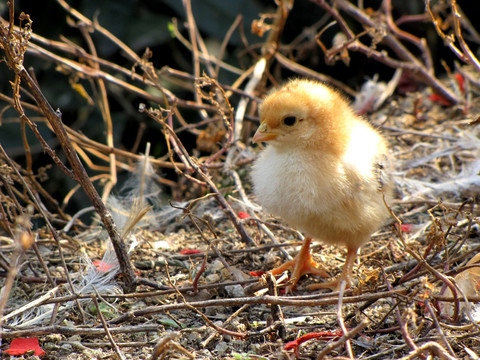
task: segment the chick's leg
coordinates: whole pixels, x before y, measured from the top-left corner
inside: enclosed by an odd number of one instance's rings
[[[347,288],[351,287],[352,283],[352,277],[353,267],[356,257],[358,249],[357,247],[348,247],[347,251],[347,255],[342,273],[337,279],[323,283],[313,284],[307,287],[309,290],[326,289],[330,289],[333,291],[338,291],[340,288],[341,282],[345,280]]]
[[[310,238],[306,238],[303,243],[300,251],[294,259],[285,263],[278,267],[271,270],[270,269],[270,273],[274,275],[280,274],[287,270],[291,270],[292,274],[291,275],[290,285],[288,286],[287,290],[291,290],[292,287],[295,286],[298,281],[303,275],[308,274],[318,275],[324,277],[328,278],[329,276],[325,270],[319,269],[317,263],[313,259],[310,254],[310,246],[312,239]]]

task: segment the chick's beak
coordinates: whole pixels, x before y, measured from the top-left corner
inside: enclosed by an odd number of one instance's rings
[[[264,122],[262,122],[253,137],[252,142],[255,143],[261,142],[265,142],[276,139],[279,134],[274,131],[271,131],[267,124]]]

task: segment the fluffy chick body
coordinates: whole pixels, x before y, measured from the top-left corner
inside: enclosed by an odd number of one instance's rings
[[[390,189],[388,179],[383,176],[387,160],[387,145],[382,136],[367,122],[354,113],[347,102],[340,94],[321,83],[301,79],[291,81],[266,97],[260,109],[261,124],[254,137],[255,142],[265,141],[269,143],[254,164],[252,175],[255,193],[259,202],[269,212],[283,219],[306,235],[329,244],[344,246],[355,256],[358,248],[370,239],[371,234],[379,228],[388,216],[383,198],[384,194],[389,195]]]

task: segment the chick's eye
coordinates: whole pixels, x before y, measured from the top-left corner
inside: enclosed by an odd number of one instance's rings
[[[283,123],[288,126],[292,126],[296,123],[296,119],[297,120],[295,116],[288,116],[283,119]]]

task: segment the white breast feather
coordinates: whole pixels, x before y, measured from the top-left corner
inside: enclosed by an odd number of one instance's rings
[[[282,218],[300,230],[308,233],[312,236],[320,236],[325,225],[348,231],[354,231],[354,224],[372,222],[373,229],[382,223],[386,212],[379,187],[376,171],[376,164],[381,138],[366,125],[359,122],[355,127],[347,150],[342,159],[330,158],[323,153],[316,153],[309,150],[289,149],[288,151],[269,145],[260,155],[253,167],[252,176],[254,190],[259,202],[269,212]],[[345,200],[356,208],[349,212],[345,211]],[[359,218],[352,222],[352,213]]]
[[[292,219],[300,217],[306,218],[315,214],[317,216],[331,210],[331,204],[336,202],[338,184],[334,182],[330,172],[324,171],[325,167],[331,167],[332,160],[321,154],[316,157],[297,151],[278,151],[274,146],[270,146],[261,153],[253,168],[252,175],[256,194],[260,203],[270,212],[286,219]],[[315,161],[315,166],[308,165]],[[336,171],[341,172],[340,167]]]

